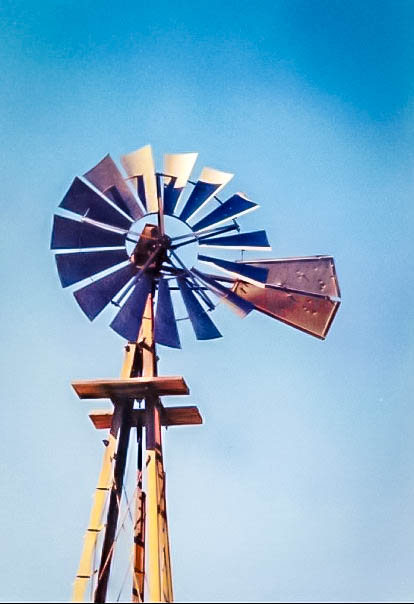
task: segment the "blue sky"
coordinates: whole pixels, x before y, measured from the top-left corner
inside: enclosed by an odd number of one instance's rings
[[[412,601],[414,549],[413,344],[413,83],[413,2],[294,1],[284,2],[157,2],[3,2],[0,8],[0,123],[3,152],[1,239],[3,244],[1,456],[2,500],[0,519],[3,548],[0,576],[0,600],[63,601],[69,598],[102,452],[101,435],[93,431],[86,414],[92,406],[77,400],[70,386],[71,379],[118,376],[122,361],[122,340],[108,328],[108,313],[91,325],[59,283],[49,245],[52,216],[74,176],[88,170],[109,151],[114,158],[151,142],[159,162],[165,152],[200,151],[196,172],[205,164],[236,174],[225,193],[244,191],[262,207],[240,221],[244,230],[266,228],[276,257],[331,253],[335,257],[343,301],[327,341],[321,342],[257,313],[241,321],[220,307],[214,317],[225,337],[215,342],[195,342],[191,331],[184,326],[182,352],[160,349],[162,374],[183,374],[192,390],[188,402],[198,404],[205,420],[203,427],[169,429],[165,437],[175,597],[179,601]]]

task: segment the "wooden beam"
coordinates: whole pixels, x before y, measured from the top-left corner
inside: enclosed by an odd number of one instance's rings
[[[72,382],[72,386],[80,399],[92,399],[109,398],[114,400],[121,399],[141,399],[151,395],[155,396],[180,395],[189,395],[189,389],[183,377],[179,376],[165,376],[157,377],[141,377],[125,379],[112,379],[80,380]]]
[[[163,408],[161,416],[161,424],[164,426],[193,425],[201,425],[203,421],[197,406],[184,406],[180,407],[171,407]],[[94,410],[89,413],[89,416],[96,429],[106,429],[111,426],[112,414],[112,410]],[[145,409],[135,409],[132,411],[131,426],[145,425]]]

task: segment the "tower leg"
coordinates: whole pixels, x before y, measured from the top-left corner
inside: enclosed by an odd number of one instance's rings
[[[100,603],[106,602],[106,595],[112,559],[118,518],[122,493],[124,475],[130,434],[130,420],[133,404],[133,400],[126,400],[121,403],[117,403],[116,407],[120,407],[121,421],[119,440],[114,471],[114,479],[110,495],[109,505],[107,517],[107,522],[100,563],[97,587],[95,591],[94,601]]]
[[[152,602],[161,602],[161,570],[160,559],[161,539],[159,521],[159,501],[160,497],[159,488],[159,469],[158,458],[160,455],[161,436],[159,412],[156,403],[153,399],[147,398],[146,403],[147,420],[146,429],[146,460],[147,482],[147,505],[148,539],[149,573],[149,600]]]
[[[135,511],[134,542],[134,569],[132,599],[133,602],[144,602],[144,597],[145,558],[145,535],[146,505],[145,494],[143,490],[142,477],[142,435],[143,433],[142,426],[137,426],[137,443],[138,447],[137,468],[137,485]]]
[[[116,442],[116,434],[111,431],[108,440],[108,444],[105,449],[102,467],[95,492],[88,527],[84,539],[83,548],[79,565],[73,588],[72,599],[73,602],[83,602],[85,599],[85,593],[93,572],[93,561],[94,553],[98,536],[102,528],[102,516],[108,493],[111,487],[112,481],[112,464],[114,457]]]
[[[173,602],[170,554],[169,548],[168,527],[166,509],[165,484],[165,474],[163,464],[161,434],[160,407],[156,399],[146,398],[146,405],[147,414],[146,435],[147,496],[148,541],[149,571],[149,599],[153,602]]]
[[[162,454],[162,443],[160,409],[161,409],[158,398],[153,396],[147,396],[145,400],[146,418],[146,459],[147,485],[146,510],[147,526],[148,576],[149,601],[154,602],[172,602],[172,584],[165,497],[165,477]],[[153,294],[151,294],[148,299],[142,323],[140,337],[140,343],[142,347],[142,376],[153,377],[157,375],[157,361],[155,349],[154,333]]]

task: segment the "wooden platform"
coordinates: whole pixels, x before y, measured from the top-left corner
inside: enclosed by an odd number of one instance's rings
[[[162,409],[161,418],[161,424],[164,426],[193,425],[202,424],[202,418],[196,406],[183,406],[179,407],[170,407]],[[95,410],[88,414],[96,429],[110,429],[113,415],[111,410]],[[131,426],[145,425],[145,409],[134,409],[133,412]]]
[[[113,400],[132,399],[141,399],[148,395],[166,396],[171,395],[189,395],[189,389],[183,377],[179,376],[163,376],[159,377],[145,377],[122,379],[107,379],[81,380],[72,382],[73,387],[80,399],[97,399],[108,398]]]

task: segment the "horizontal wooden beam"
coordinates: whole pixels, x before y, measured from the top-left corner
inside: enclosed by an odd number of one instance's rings
[[[95,399],[108,398],[113,400],[132,399],[142,399],[150,395],[162,396],[173,395],[189,395],[189,389],[183,377],[179,376],[160,376],[156,377],[143,377],[123,379],[107,379],[81,380],[72,382],[72,386],[80,399]]]
[[[181,406],[179,407],[163,407],[161,415],[161,422],[163,426],[192,425],[200,425],[203,421],[197,406]],[[89,416],[96,429],[110,429],[113,415],[112,410],[94,410],[89,413]],[[145,425],[145,409],[134,409],[132,413],[131,426]]]

